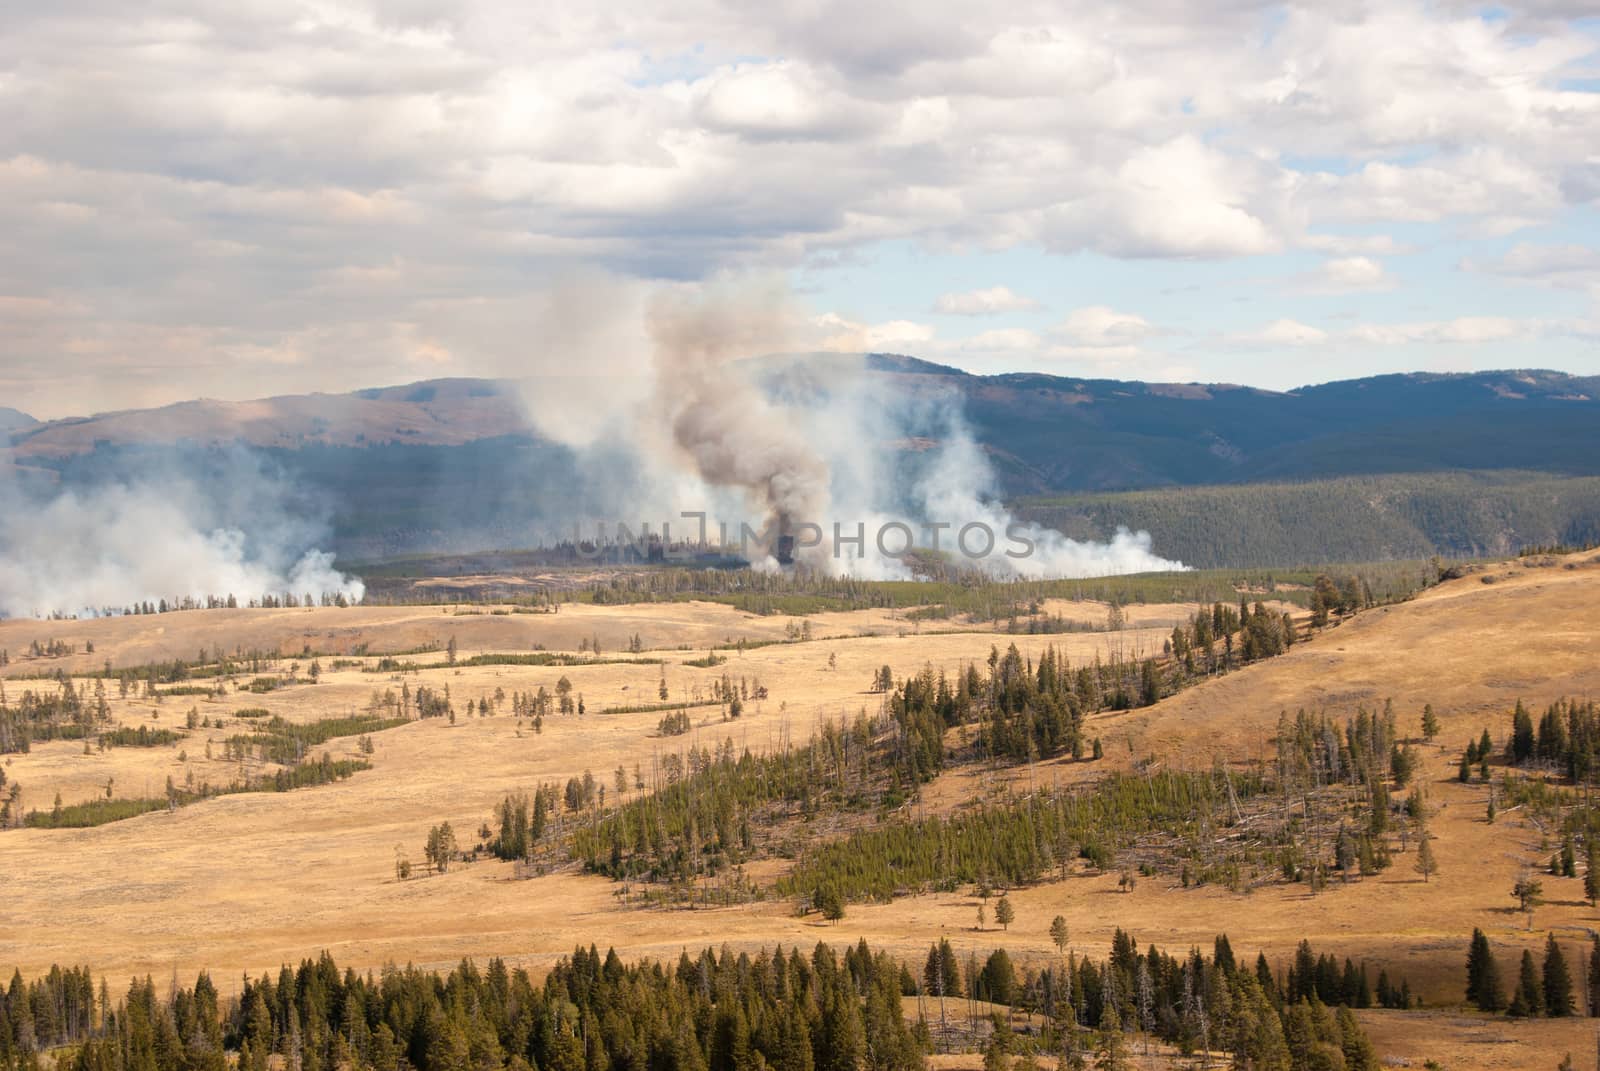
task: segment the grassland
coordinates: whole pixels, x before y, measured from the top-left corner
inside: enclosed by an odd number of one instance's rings
[[[1547,901],[1529,926],[1509,895],[1518,874],[1549,856],[1548,834],[1516,811],[1485,822],[1486,787],[1453,780],[1461,745],[1487,726],[1502,741],[1512,704],[1600,693],[1600,565],[1594,555],[1500,563],[1332,628],[1284,655],[1198,686],[1139,711],[1092,717],[1089,730],[1107,743],[1104,762],[960,768],[931,783],[915,807],[936,814],[1039,784],[1069,783],[1151,759],[1182,769],[1266,759],[1279,713],[1304,707],[1342,717],[1392,698],[1405,727],[1431,702],[1444,732],[1421,752],[1440,872],[1425,884],[1402,855],[1388,872],[1310,896],[1304,885],[1269,885],[1246,895],[1149,878],[1124,892],[1116,876],[1084,869],[1012,892],[1018,919],[1008,930],[975,929],[977,899],[968,888],[851,907],[837,927],[797,915],[788,899],[698,911],[643,910],[623,903],[612,881],[566,869],[519,881],[515,865],[485,859],[401,882],[394,873],[397,850],[417,862],[429,827],[448,819],[468,843],[505,793],[590,772],[609,786],[615,767],[650,769],[664,754],[725,739],[760,751],[805,738],[818,722],[877,707],[870,678],[885,663],[900,677],[927,664],[953,672],[1013,640],[1031,657],[1053,644],[1077,661],[1158,650],[1188,604],[1128,605],[1126,630],[1007,637],[973,620],[916,621],[903,607],[812,614],[813,641],[790,642],[792,619],[703,602],[563,606],[557,614],[454,614],[450,606],[211,611],[104,620],[0,623],[0,642],[15,658],[1,673],[12,698],[40,672],[76,674],[194,656],[201,647],[282,651],[270,672],[303,682],[258,695],[107,698],[115,723],[180,731],[172,745],[84,752],[81,740],[56,740],[4,758],[6,774],[34,809],[104,797],[157,798],[168,777],[226,779],[241,763],[224,757],[224,740],[276,718],[299,724],[363,716],[375,691],[446,687],[459,700],[554,688],[565,676],[589,707],[635,712],[545,718],[540,733],[501,706],[487,717],[432,718],[372,731],[370,756],[354,734],[320,740],[309,751],[373,764],[347,780],[291,793],[231,795],[92,828],[0,831],[8,887],[0,927],[0,961],[33,974],[55,963],[90,963],[113,978],[209,968],[219,984],[327,949],[354,967],[409,961],[448,968],[464,955],[546,965],[581,941],[615,942],[623,955],[674,958],[682,948],[724,942],[736,948],[858,939],[916,959],[942,934],[962,953],[1004,947],[1025,964],[1056,954],[1046,931],[1054,914],[1069,918],[1073,947],[1102,956],[1117,926],[1169,949],[1206,944],[1226,930],[1239,954],[1285,960],[1301,938],[1404,975],[1436,1011],[1362,1013],[1383,1055],[1458,1068],[1554,1066],[1564,1051],[1587,1054],[1593,1034],[1576,1023],[1515,1023],[1458,1012],[1467,935],[1483,927],[1510,975],[1513,955],[1555,933],[1576,963],[1600,915],[1583,900],[1581,879],[1544,877]],[[672,700],[703,696],[723,674],[761,681],[770,695],[727,723],[716,706],[691,708],[695,728],[683,737],[658,737],[657,687],[664,671]],[[459,661],[402,675],[370,671],[382,651],[442,650],[454,638]],[[577,648],[598,638],[606,659],[637,637],[646,663],[588,661]],[[1107,606],[1069,598],[1044,607],[1103,628]],[[571,654],[566,665],[503,664],[485,656],[538,650]],[[751,644],[712,669],[684,665],[693,655],[744,638]],[[69,642],[81,653],[54,659],[16,658],[34,639]],[[304,684],[312,650],[345,663]],[[186,728],[192,707],[211,727]]]

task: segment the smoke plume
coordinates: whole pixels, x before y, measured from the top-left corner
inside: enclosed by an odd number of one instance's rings
[[[802,319],[782,287],[714,285],[704,289],[677,287],[647,300],[620,298],[603,306],[640,309],[643,330],[628,363],[631,375],[611,403],[592,408],[582,436],[564,434],[570,375],[534,376],[527,388],[533,419],[543,432],[572,446],[587,494],[575,522],[677,523],[684,512],[706,512],[711,533],[810,527],[821,543],[800,549],[801,560],[825,572],[879,579],[908,577],[913,572],[902,554],[884,552],[874,535],[897,524],[909,529],[918,547],[939,550],[950,563],[1002,577],[1081,577],[1185,568],[1154,553],[1148,533],[1120,530],[1106,543],[1075,541],[1038,526],[1021,524],[1003,507],[993,468],[965,422],[960,392],[936,382],[917,387],[872,369],[861,355],[824,354],[750,361],[752,355],[785,351],[806,338]],[[955,538],[972,524],[997,536],[992,554],[966,554]],[[863,541],[834,543],[835,525],[841,534],[867,533]],[[596,328],[617,338],[615,315]],[[750,559],[757,567],[777,564],[757,551]],[[570,316],[561,325],[567,339],[574,337]],[[595,398],[593,380],[577,397]]]
[[[783,531],[796,522],[813,521],[826,515],[829,469],[787,411],[771,404],[730,362],[753,352],[763,352],[784,335],[785,307],[780,293],[764,291],[752,294],[703,298],[681,294],[662,295],[651,307],[649,327],[656,365],[656,393],[653,401],[663,415],[675,445],[707,484],[745,491],[760,514],[770,516]]]
[[[324,528],[291,489],[244,450],[212,455],[206,465],[180,465],[172,458],[154,462],[142,456],[131,479],[109,479],[65,490],[24,490],[11,475],[10,465],[0,460],[0,616],[89,615],[118,612],[137,603],[234,597],[241,606],[264,597],[338,595],[354,603],[365,593],[362,582],[333,568],[333,555],[314,547]]]

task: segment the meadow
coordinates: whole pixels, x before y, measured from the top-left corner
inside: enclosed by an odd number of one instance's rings
[[[1371,608],[1313,632],[1279,656],[1217,675],[1140,708],[1089,713],[1084,730],[1103,746],[1102,758],[952,763],[885,820],[965,813],[975,806],[1098,784],[1108,775],[1270,767],[1279,719],[1302,709],[1341,720],[1389,704],[1415,753],[1438,870],[1425,881],[1399,841],[1388,869],[1318,887],[1287,879],[1190,887],[1161,867],[1135,881],[1079,858],[1007,892],[1016,918],[1002,930],[973,884],[848,905],[838,920],[799,911],[795,896],[773,894],[725,907],[645,907],[621,884],[553,854],[534,866],[478,852],[435,872],[424,860],[429,831],[448,821],[468,856],[507,795],[590,775],[610,795],[561,819],[568,831],[658,786],[663,766],[703,748],[769,753],[801,745],[826,724],[880,714],[888,698],[874,678],[887,665],[897,681],[930,668],[954,679],[1011,645],[1032,665],[1049,649],[1077,666],[1156,657],[1194,605],[1154,602],[1115,608],[1087,599],[1043,600],[1039,612],[1080,623],[1080,630],[1031,635],[980,616],[916,614],[904,606],[807,614],[751,613],[717,602],[566,603],[555,613],[515,614],[478,604],[191,611],[90,620],[0,622],[5,701],[58,689],[63,676],[89,697],[99,684],[110,727],[169,731],[154,745],[97,747],[82,738],[40,739],[2,759],[15,817],[112,798],[170,804],[94,827],[0,829],[6,880],[0,961],[34,977],[55,964],[84,964],[112,979],[188,977],[207,968],[225,996],[241,978],[326,951],[357,970],[404,962],[447,970],[466,956],[546,969],[578,945],[614,946],[625,959],[674,959],[684,950],[867,943],[915,965],[943,937],[964,957],[1004,948],[1023,969],[1060,955],[1048,929],[1058,914],[1069,922],[1068,950],[1101,957],[1119,928],[1168,950],[1207,947],[1225,931],[1239,956],[1287,963],[1300,940],[1406,979],[1424,1009],[1360,1011],[1381,1056],[1462,1068],[1554,1066],[1564,1052],[1588,1053],[1594,1032],[1583,1020],[1521,1022],[1462,1009],[1466,945],[1475,927],[1487,934],[1508,980],[1524,947],[1539,951],[1554,933],[1580,977],[1599,918],[1578,877],[1542,876],[1545,903],[1524,915],[1510,893],[1519,877],[1543,869],[1560,838],[1548,817],[1513,803],[1486,820],[1490,783],[1456,778],[1462,746],[1488,728],[1499,751],[1519,699],[1531,708],[1600,691],[1600,557],[1593,553],[1488,563],[1403,601]],[[193,786],[259,778],[284,768],[285,753],[259,744],[271,724],[303,760],[366,764],[348,776],[287,791],[240,791],[206,797]],[[418,717],[385,695],[449,697],[450,716]],[[749,863],[748,878],[774,889],[794,862],[774,856]],[[187,684],[140,685],[154,666],[188,662]],[[689,732],[662,735],[662,704],[685,703]],[[733,712],[715,698],[725,677],[754,695]],[[806,828],[818,844],[848,835],[850,824]],[[1440,731],[1426,742],[1418,724],[1430,704]],[[209,675],[221,651],[236,659],[233,673]],[[385,656],[416,669],[379,669]],[[549,713],[530,713],[542,689]]]

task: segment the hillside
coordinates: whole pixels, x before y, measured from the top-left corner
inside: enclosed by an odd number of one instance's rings
[[[1083,494],[1085,499],[1029,501],[1028,512],[1075,535],[1102,535],[1120,523],[1151,530],[1161,551],[1198,564],[1238,565],[1504,551],[1529,543],[1587,540],[1600,524],[1593,486],[1580,482],[1516,488],[1528,479],[1462,477],[1461,471],[1520,470],[1553,476],[1600,476],[1600,380],[1539,371],[1392,375],[1275,392],[1226,385],[1156,384],[1021,374],[978,376],[913,358],[879,354],[866,358],[871,376],[912,398],[956,395],[1007,496]],[[11,461],[41,483],[80,486],[166,467],[197,473],[203,483],[215,448],[244,443],[296,483],[330,503],[337,545],[344,554],[368,559],[402,552],[526,545],[537,522],[565,516],[586,491],[580,464],[567,448],[540,437],[529,424],[513,383],[455,378],[337,395],[288,396],[248,402],[197,401],[23,426],[12,434]],[[854,356],[806,355],[757,363],[765,369],[803,365],[827,380],[830,364],[856,364]],[[886,427],[879,449],[910,464],[915,452]],[[1299,488],[1306,481],[1403,475],[1407,478]],[[1262,482],[1272,487],[1237,493],[1214,489]],[[1160,488],[1212,487],[1163,499]],[[1368,522],[1359,533],[1347,521],[1354,511]],[[1121,490],[1144,490],[1142,495],[1107,497]]]
[[[1080,539],[1104,539],[1120,526],[1149,531],[1162,551],[1195,567],[1282,567],[1321,561],[1367,561],[1504,555],[1528,546],[1586,546],[1600,541],[1600,479],[1516,472],[1454,473],[1346,477],[1301,483],[1269,483],[1062,496],[1033,496],[1016,501],[1017,514]]]
[[[1080,861],[1010,890],[1017,917],[1006,929],[972,924],[979,900],[967,884],[851,906],[838,925],[797,913],[789,896],[683,912],[632,905],[613,881],[562,866],[543,873],[479,855],[440,872],[397,877],[396,859],[416,855],[431,825],[448,818],[467,842],[508,792],[593,773],[602,785],[690,746],[787,749],[820,722],[882,703],[865,685],[877,666],[953,672],[1014,640],[1030,659],[1055,646],[1080,667],[1119,648],[1152,649],[1187,606],[1137,608],[1126,632],[1035,636],[909,633],[905,617],[879,610],[816,617],[821,640],[751,647],[720,668],[693,665],[694,648],[730,634],[777,640],[785,623],[703,605],[568,606],[560,614],[508,615],[414,607],[171,613],[159,617],[0,624],[0,647],[23,652],[32,640],[96,641],[95,655],[15,660],[4,675],[13,695],[40,669],[74,672],[182,655],[199,646],[323,650],[321,682],[246,692],[252,669],[223,697],[173,692],[167,701],[106,689],[116,720],[188,733],[161,746],[86,749],[74,738],[41,742],[6,765],[27,806],[47,809],[58,792],[70,804],[102,794],[159,795],[163,781],[227,777],[246,760],[226,754],[230,735],[248,731],[246,704],[297,723],[361,708],[377,690],[402,684],[358,652],[433,645],[425,667],[404,674],[407,689],[448,688],[458,701],[553,688],[564,675],[590,703],[589,716],[553,716],[536,729],[505,704],[375,731],[371,752],[347,736],[325,745],[340,760],[369,755],[374,766],[345,781],[302,791],[237,794],[92,828],[3,831],[9,863],[28,876],[10,906],[30,923],[26,942],[0,934],[0,957],[36,975],[53,962],[91,962],[110,976],[210,968],[221,983],[328,949],[357,971],[389,962],[449,966],[467,955],[544,968],[582,942],[615,943],[620,956],[671,958],[708,940],[753,955],[776,944],[866,941],[914,963],[943,935],[963,958],[1004,947],[1022,970],[1052,963],[1051,916],[1068,918],[1074,952],[1102,954],[1118,926],[1164,948],[1206,947],[1224,929],[1247,963],[1260,951],[1281,968],[1301,939],[1404,979],[1430,1006],[1423,1013],[1363,1012],[1386,1059],[1447,1058],[1449,1067],[1550,1066],[1578,1039],[1577,1026],[1460,1013],[1463,951],[1474,927],[1485,931],[1508,976],[1519,954],[1554,933],[1577,962],[1596,918],[1576,879],[1544,875],[1547,902],[1525,920],[1508,893],[1519,875],[1549,859],[1553,842],[1530,808],[1509,808],[1493,825],[1483,819],[1489,785],[1453,777],[1461,745],[1488,727],[1499,751],[1518,698],[1537,711],[1562,695],[1592,695],[1600,683],[1589,648],[1597,624],[1600,559],[1593,554],[1495,564],[1323,631],[1280,656],[1225,674],[1131,713],[1101,712],[1087,721],[1106,758],[965,766],[930,783],[914,811],[958,813],[973,802],[1062,782],[1085,784],[1112,771],[1206,770],[1224,759],[1239,778],[1270,757],[1279,712],[1305,707],[1341,721],[1393,698],[1402,733],[1414,737],[1422,703],[1432,703],[1444,730],[1433,743],[1415,742],[1439,870],[1425,883],[1398,837],[1389,869],[1333,881],[1313,898],[1305,883],[1268,878],[1245,892],[1152,872],[1132,886]],[[654,712],[632,708],[664,679],[677,697],[711,684],[723,672],[771,687],[736,723],[697,707],[689,735],[663,739]],[[660,665],[622,662],[545,666],[470,662],[479,651],[565,650],[593,635],[611,652],[632,635]],[[442,665],[438,642],[458,638],[462,665]],[[182,730],[189,707],[213,725]],[[764,881],[787,862],[750,864]]]
[[[452,379],[333,395],[317,393],[235,402],[200,399],[147,410],[127,410],[39,423],[25,417],[11,447],[14,458],[53,465],[79,455],[131,446],[185,443],[200,446],[234,443],[275,450],[297,450],[313,446],[380,447],[398,444],[451,446],[528,430],[506,385],[486,380]],[[4,411],[0,411],[0,428],[4,427]]]

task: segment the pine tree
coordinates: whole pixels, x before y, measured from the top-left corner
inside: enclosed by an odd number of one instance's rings
[[[985,1071],[1009,1071],[1011,1062],[1009,1058],[1013,1036],[1008,1017],[997,1012],[992,1015],[992,1028],[989,1040],[985,1046],[982,1066]]]
[[[1520,965],[1518,985],[1507,1013],[1514,1017],[1533,1017],[1543,1014],[1543,991],[1537,966],[1531,950],[1524,950]]]
[[[1531,929],[1531,920],[1534,909],[1543,903],[1543,884],[1525,875],[1515,883],[1513,890],[1513,896],[1518,900],[1520,909],[1529,915]]]
[[[1438,735],[1440,728],[1439,723],[1430,703],[1424,706],[1421,723],[1422,733],[1425,740],[1430,742]]]
[[[1003,930],[1008,929],[1009,925],[1015,918],[1015,910],[1009,899],[1008,895],[1002,893],[995,910],[995,919],[1002,926]]]
[[[845,917],[845,907],[843,899],[838,890],[830,884],[819,887],[814,895],[813,902],[825,919],[836,923]]]
[[[1495,1012],[1502,1010],[1505,1004],[1497,965],[1486,937],[1481,930],[1475,928],[1470,946],[1467,964],[1468,983],[1466,998],[1482,1011]]]
[[[1129,1066],[1120,1016],[1114,1002],[1107,999],[1103,1004],[1102,1015],[1099,1023],[1100,1041],[1098,1067],[1110,1071],[1122,1071]]]
[[[1339,1007],[1336,1018],[1340,1048],[1343,1054],[1345,1071],[1378,1071],[1380,1065],[1371,1042],[1349,1007]]]
[[[1437,869],[1437,865],[1431,845],[1432,836],[1424,829],[1419,836],[1418,847],[1414,864],[1415,870],[1422,875],[1425,883]]]
[[[1586,860],[1584,880],[1584,891],[1592,907],[1600,900],[1600,836],[1592,836],[1586,837]]]
[[[1536,743],[1534,727],[1531,716],[1519,698],[1513,716],[1513,735],[1508,744],[1508,760],[1515,765],[1520,765],[1533,757]]]
[[[1056,915],[1052,921],[1050,929],[1050,936],[1058,948],[1058,952],[1064,955],[1069,941],[1069,933],[1068,924],[1064,916]]]
[[[1543,992],[1545,1013],[1552,1017],[1565,1017],[1574,1014],[1573,983],[1562,950],[1552,934],[1548,934],[1543,969]]]
[[[1600,1017],[1600,933],[1594,936],[1589,958],[1588,977],[1589,1014],[1596,1017]]]

